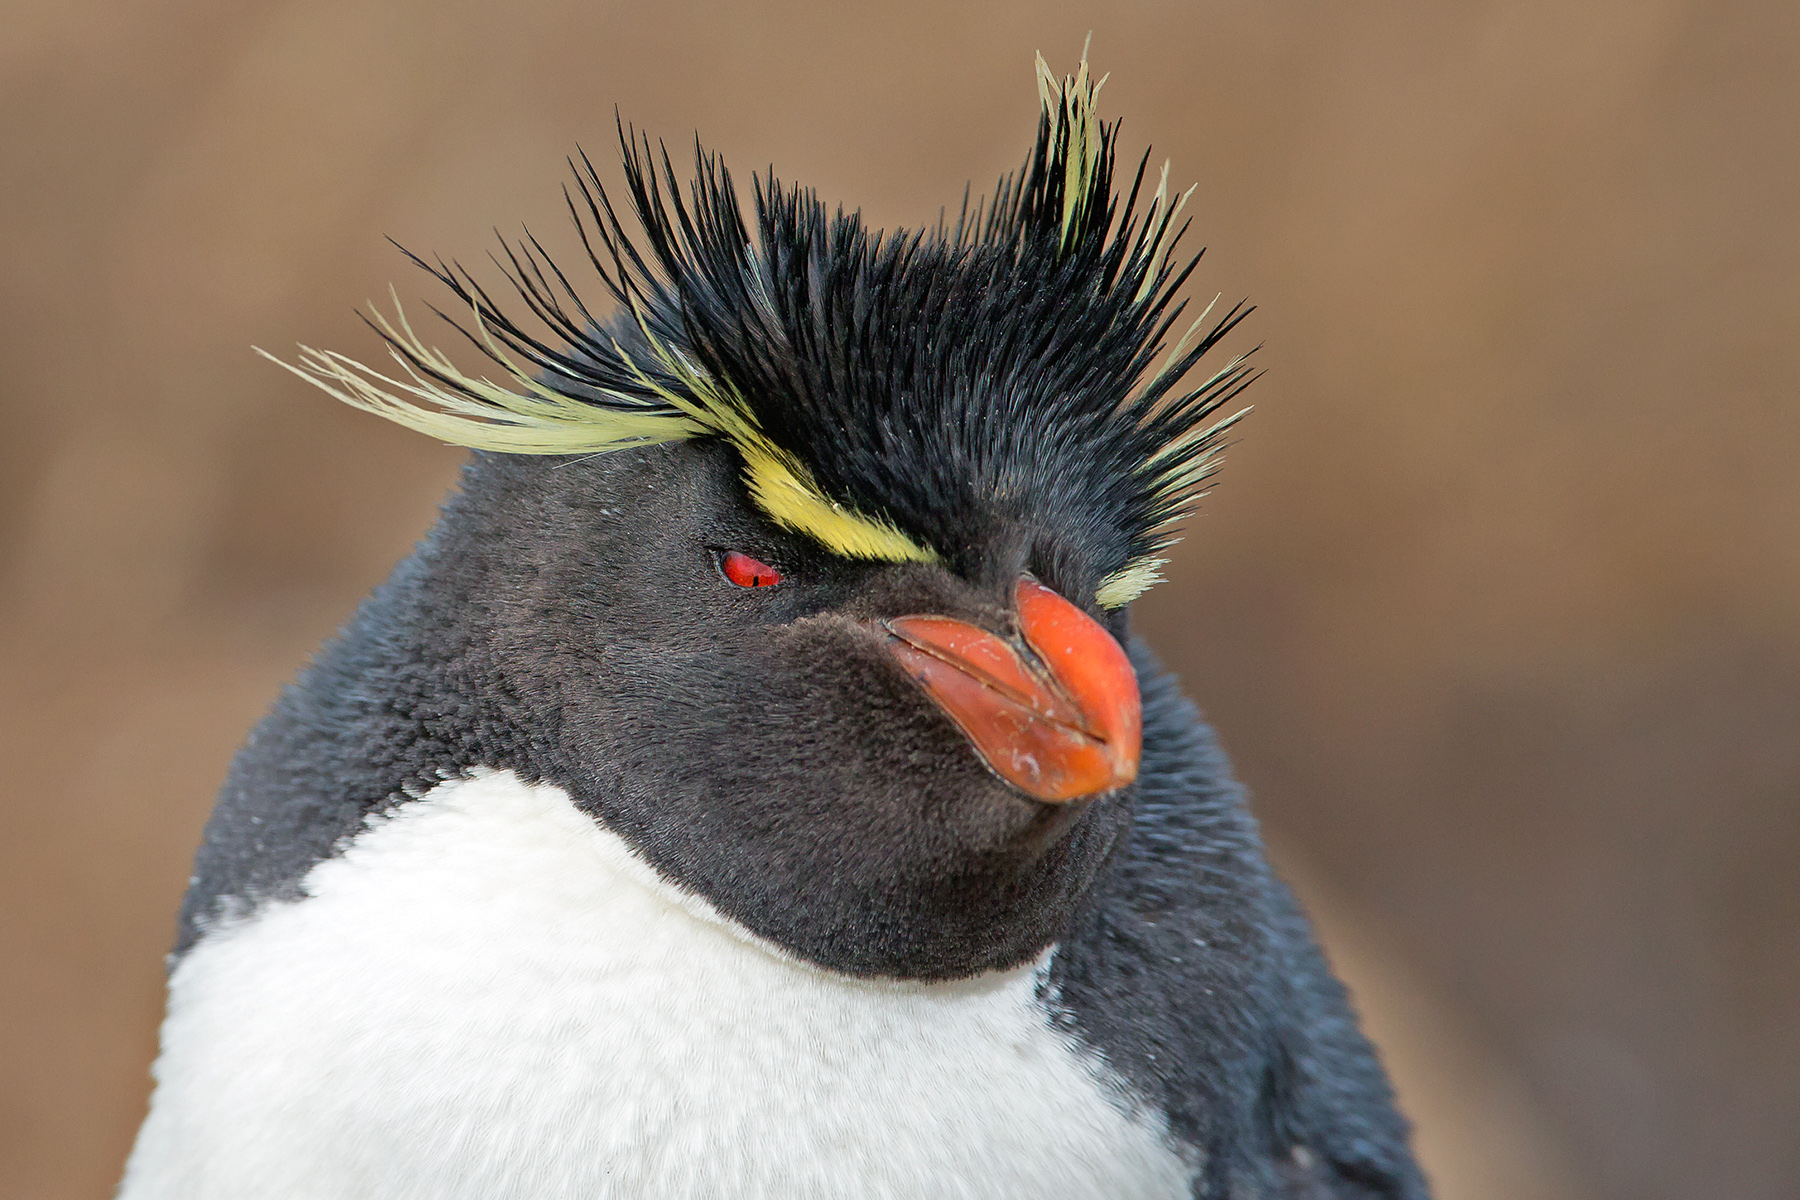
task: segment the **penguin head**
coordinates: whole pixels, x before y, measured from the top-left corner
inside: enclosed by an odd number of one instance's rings
[[[1192,321],[1176,339],[1177,292],[1195,265],[1169,262],[1182,230],[1164,181],[1141,207],[1147,155],[1124,196],[1114,194],[1114,126],[1099,121],[1087,69],[1059,80],[1041,62],[1039,134],[1022,171],[954,222],[921,232],[875,232],[802,189],[756,179],[748,218],[723,163],[701,149],[685,195],[667,155],[620,127],[629,208],[642,232],[632,235],[584,156],[570,206],[615,315],[600,321],[534,239],[507,247],[510,283],[531,320],[511,315],[460,267],[425,263],[468,313],[459,325],[504,382],[465,373],[397,316],[372,318],[402,370],[384,375],[333,352],[304,350],[295,371],[347,402],[477,451],[425,555],[449,610],[431,617],[458,632],[451,670],[497,722],[527,733],[527,771],[561,787],[669,881],[795,957],[850,974],[942,979],[1021,964],[1058,938],[1128,826],[1143,749],[1137,674],[1127,654],[1129,601],[1155,581],[1160,552],[1217,463],[1222,408],[1251,378],[1240,358],[1192,389],[1177,385],[1248,310]]]

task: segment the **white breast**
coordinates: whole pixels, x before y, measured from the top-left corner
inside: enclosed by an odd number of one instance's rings
[[[448,782],[372,825],[347,851],[308,874],[305,901],[268,905],[248,921],[212,930],[174,972],[152,1107],[128,1166],[120,1200],[204,1200],[247,1197],[484,1200],[593,1198],[1186,1197],[1196,1164],[1172,1150],[1161,1120],[1135,1108],[1100,1062],[1053,1029],[1037,994],[1045,964],[959,983],[930,985],[849,979],[793,961],[661,880],[557,788],[525,785],[508,772]]]

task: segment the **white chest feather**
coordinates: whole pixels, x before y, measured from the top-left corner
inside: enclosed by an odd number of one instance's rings
[[[154,1101],[127,1170],[120,1200],[281,1197],[295,1200],[585,1198],[1184,1197],[1195,1166],[1169,1149],[1160,1120],[1134,1110],[1099,1063],[1052,1029],[1036,996],[1042,966],[942,986],[853,980],[792,962],[661,880],[555,788],[526,786],[506,772],[447,783],[367,830],[346,852],[310,872],[303,902],[269,905],[245,922],[210,932],[173,973]]]

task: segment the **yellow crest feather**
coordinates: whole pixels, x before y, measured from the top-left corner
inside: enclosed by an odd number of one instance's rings
[[[1145,556],[1134,560],[1102,580],[1096,591],[1096,603],[1103,609],[1116,609],[1127,605],[1163,579],[1160,568],[1167,564],[1168,559],[1157,556]],[[1158,546],[1161,550],[1172,543],[1173,539]]]
[[[669,407],[661,409],[619,392],[607,396],[624,407],[605,407],[563,394],[537,381],[511,361],[488,332],[479,305],[472,305],[475,327],[494,361],[503,366],[512,387],[461,372],[442,351],[425,343],[413,330],[393,289],[394,320],[371,308],[372,316],[406,378],[394,378],[339,353],[300,346],[298,363],[289,363],[257,347],[256,352],[342,402],[452,444],[487,451],[524,454],[583,454],[687,439],[712,433],[727,438],[740,451],[751,498],[775,524],[810,537],[840,556],[883,561],[936,561],[937,556],[889,523],[827,498],[806,466],[774,445],[757,427],[749,409],[727,382],[716,380],[676,348],[657,337],[635,302],[632,310],[657,367],[680,384],[679,389],[660,382],[615,341],[613,347],[641,385]]]
[[[644,411],[606,409],[560,393],[531,378],[504,355],[487,332],[477,308],[474,320],[483,340],[510,377],[513,388],[459,371],[443,352],[423,342],[414,331],[393,291],[395,319],[390,321],[371,305],[373,320],[390,343],[390,353],[408,378],[396,379],[339,353],[300,346],[298,363],[289,363],[256,346],[256,352],[344,403],[453,444],[488,451],[530,454],[579,454],[685,439],[707,431],[701,422],[649,408],[627,396],[615,397]]]
[[[1091,182],[1099,167],[1103,144],[1096,97],[1109,76],[1090,83],[1087,55],[1089,43],[1085,44],[1075,76],[1059,79],[1040,52],[1036,58],[1037,79],[1040,98],[1053,129],[1052,145],[1062,143],[1065,131],[1067,148],[1063,194],[1062,236],[1065,244],[1084,215],[1084,205],[1089,195]]]

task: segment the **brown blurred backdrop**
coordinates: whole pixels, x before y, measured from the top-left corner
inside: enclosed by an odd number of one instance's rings
[[[886,224],[919,224],[1022,158],[1035,118],[1031,52],[1069,68],[1087,31],[1126,145],[1171,157],[1209,251],[1193,291],[1261,305],[1239,347],[1265,340],[1256,414],[1141,622],[1215,721],[1388,1051],[1444,1198],[1779,1199],[1800,1195],[1800,694],[1800,10],[1789,0],[1305,4],[1284,0],[1066,5],[547,4],[8,0],[0,29],[0,794],[0,1194],[29,1199],[106,1196],[143,1108],[173,914],[199,828],[234,745],[282,683],[429,523],[459,454],[334,404],[250,355],[299,342],[375,353],[351,308],[368,296],[429,293],[381,237],[479,264],[498,224],[571,246],[557,190],[578,142],[606,163],[613,108],[680,147],[696,128],[744,174],[767,163]]]

